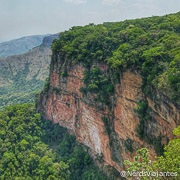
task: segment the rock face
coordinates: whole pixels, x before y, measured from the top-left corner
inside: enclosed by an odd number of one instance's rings
[[[139,138],[136,131],[139,120],[137,112],[137,102],[143,98],[144,98],[141,88],[142,80],[140,74],[135,71],[128,70],[119,76],[119,83],[115,84],[115,92],[112,98],[113,105],[110,109],[105,106],[101,107],[102,105],[95,101],[92,94],[83,95],[79,89],[84,86],[82,81],[85,68],[82,64],[68,65],[64,66],[63,58],[58,55],[54,55],[51,63],[49,88],[42,92],[40,98],[39,111],[43,113],[44,118],[48,119],[55,123],[59,123],[59,125],[67,128],[73,132],[79,142],[89,147],[93,154],[102,156],[104,165],[110,165],[114,167],[119,171],[124,168],[123,161],[127,159],[132,160],[136,150],[144,146],[150,149],[151,155],[155,156],[154,146]],[[165,144],[169,140],[173,138],[172,131],[180,122],[180,111],[179,107],[170,102],[166,96],[157,92],[155,100],[147,99],[149,107],[151,110],[151,114],[152,120],[150,119],[146,130],[149,136],[157,137],[161,136],[161,143]],[[107,74],[107,65],[102,62],[100,63],[94,61],[93,65],[99,68],[103,74]],[[65,67],[67,71],[67,76],[61,75]],[[110,133],[106,132],[108,127],[104,124],[108,124],[110,129]],[[105,117],[104,122],[102,117]]]

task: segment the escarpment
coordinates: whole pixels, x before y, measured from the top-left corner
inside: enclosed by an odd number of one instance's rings
[[[117,171],[121,171],[124,167],[123,162],[127,159],[132,160],[136,150],[142,147],[147,147],[150,151],[152,157],[161,154],[164,145],[173,138],[172,130],[180,124],[180,108],[178,100],[179,96],[176,92],[177,88],[171,89],[172,98],[167,91],[173,85],[167,82],[167,86],[162,86],[165,81],[159,82],[161,78],[170,77],[170,67],[176,64],[175,60],[176,55],[169,56],[170,52],[166,53],[162,43],[154,45],[150,44],[147,47],[147,38],[152,36],[152,42],[156,32],[152,32],[148,35],[148,27],[143,29],[135,20],[128,23],[112,24],[97,25],[99,26],[90,25],[83,28],[79,27],[73,28],[69,31],[61,34],[60,40],[55,41],[52,47],[53,53],[50,69],[50,76],[40,96],[40,101],[38,107],[44,118],[51,120],[51,121],[69,129],[75,135],[77,140],[89,148],[93,156],[103,164],[113,166]],[[167,66],[173,61],[175,64]],[[146,39],[144,43],[140,38]],[[145,26],[147,21],[144,20]]]
[[[126,159],[133,159],[133,153],[138,149],[144,146],[150,148],[153,156],[155,153],[154,146],[158,148],[161,143],[166,144],[168,140],[173,139],[172,131],[179,123],[180,116],[179,109],[173,104],[169,102],[168,105],[164,96],[160,95],[156,97],[156,101],[161,103],[159,104],[147,98],[148,104],[151,109],[151,114],[146,127],[146,136],[143,138],[152,138],[148,140],[152,142],[154,138],[156,142],[149,143],[146,140],[139,138],[136,130],[140,120],[139,119],[137,111],[137,102],[144,98],[141,89],[142,80],[138,72],[128,70],[121,75],[119,84],[115,85],[115,90],[112,99],[114,107],[109,108],[101,103],[97,102],[91,94],[83,95],[79,88],[83,87],[83,71],[85,70],[82,64],[67,67],[66,71],[67,76],[63,76],[59,69],[62,69],[63,65],[61,57],[55,55],[51,65],[49,88],[41,93],[40,110],[44,114],[44,118],[51,120],[51,121],[69,129],[73,132],[79,142],[89,147],[94,153],[94,154],[103,155],[104,162],[114,167],[120,171],[123,167],[123,161]],[[107,70],[107,65],[103,63],[95,63],[93,65],[100,68],[104,74]]]

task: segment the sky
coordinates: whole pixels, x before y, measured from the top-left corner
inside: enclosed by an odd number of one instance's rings
[[[173,13],[180,11],[180,0],[0,0],[0,42],[2,42],[18,38],[25,36],[33,35],[52,34],[60,32],[67,30],[73,26],[81,25],[85,25],[91,23],[99,24],[105,22],[111,22],[122,21],[128,19],[133,19],[137,18],[163,15]]]

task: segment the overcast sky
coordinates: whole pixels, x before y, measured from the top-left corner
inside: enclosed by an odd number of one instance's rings
[[[60,32],[68,29],[73,26],[78,25],[85,25],[91,23],[100,23],[112,21],[121,21],[127,19],[131,19],[159,15],[163,15],[180,11],[180,0],[0,0],[0,42],[6,41],[24,36],[51,33],[49,34]]]

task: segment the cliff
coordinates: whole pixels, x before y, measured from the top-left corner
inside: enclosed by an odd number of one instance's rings
[[[50,86],[48,92],[42,92],[40,102],[40,111],[44,113],[44,118],[48,119],[55,123],[59,123],[59,125],[67,128],[73,132],[79,142],[89,147],[92,152],[100,156],[103,154],[104,163],[113,166],[119,171],[123,169],[123,161],[127,159],[132,160],[134,154],[136,150],[144,146],[151,149],[151,155],[155,155],[153,145],[149,145],[138,137],[136,132],[137,124],[140,122],[136,111],[138,99],[143,99],[143,94],[141,90],[142,79],[138,72],[128,70],[121,75],[120,80],[120,84],[116,85],[115,90],[115,95],[116,99],[114,103],[114,107],[112,111],[107,109],[101,110],[100,105],[90,95],[84,96],[79,90],[83,85],[83,81],[82,83],[84,67],[80,64],[73,66],[68,69],[68,77],[62,77],[59,72],[62,67],[62,59],[58,56],[54,56],[51,66],[50,77]],[[173,104],[167,101],[166,96],[159,94],[156,98],[157,104],[148,98],[149,106],[152,110],[152,120],[149,121],[147,129],[148,136],[153,137],[162,136],[162,143],[166,144],[167,138],[172,140],[172,131],[180,122],[180,116],[179,109]],[[102,120],[102,117],[110,118],[108,126],[110,126],[112,132],[108,135],[105,124]],[[107,68],[106,64],[97,63],[93,64],[100,68],[102,72],[106,72]]]
[[[155,16],[155,19],[144,19],[140,21],[132,21],[100,25],[90,25],[83,27],[74,27],[70,31],[60,34],[60,39],[54,42],[52,47],[53,51],[53,55],[50,67],[50,77],[44,89],[41,93],[38,108],[44,118],[48,119],[55,123],[67,128],[75,135],[77,140],[89,148],[89,152],[104,165],[110,165],[120,172],[124,167],[123,162],[127,159],[132,160],[136,150],[142,147],[146,147],[150,150],[151,156],[160,155],[165,144],[173,138],[172,132],[175,127],[180,124],[180,116],[179,95],[175,87],[178,80],[172,82],[169,77],[175,78],[177,74],[170,74],[172,65],[176,58],[176,53],[169,57],[171,50],[167,54],[161,39],[155,46],[152,42],[155,35],[162,39],[158,33],[163,33],[160,31],[154,32],[155,28],[159,29],[159,24],[154,25],[152,22],[157,22],[161,17],[157,20]],[[151,34],[147,35],[149,31],[149,21],[153,25]],[[146,38],[151,38],[151,42],[147,47],[148,39]],[[173,71],[180,72],[175,67],[176,62]],[[166,81],[166,86],[161,87]],[[174,28],[173,32],[179,37],[176,33]],[[174,44],[178,43],[175,39]],[[164,39],[166,37],[164,31]],[[160,80],[164,78],[163,82]]]

